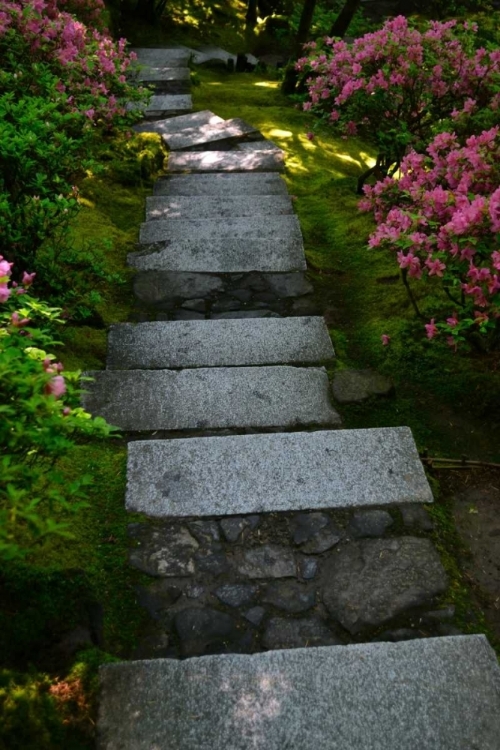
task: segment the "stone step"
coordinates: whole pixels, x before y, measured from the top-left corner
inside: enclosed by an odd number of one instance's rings
[[[283,155],[284,151],[271,141],[267,140],[257,141],[251,141],[243,142],[238,144],[238,151],[271,151]]]
[[[213,148],[214,151],[221,146],[230,146],[242,140],[249,139],[254,139],[261,143],[262,136],[256,128],[239,118],[234,118],[220,123],[204,125],[194,128],[186,128],[175,133],[162,135],[164,140],[171,151],[201,150]]]
[[[195,238],[172,238],[151,247],[156,249],[128,254],[128,264],[140,271],[164,271],[185,272],[203,274],[226,273],[244,273],[255,271],[266,273],[282,273],[306,270],[306,264],[302,237],[294,234],[286,238],[271,239],[245,238],[234,238],[227,233],[220,232],[211,236],[199,236]],[[164,222],[148,222],[149,225]]]
[[[216,243],[232,239],[250,240],[255,239],[273,239],[277,244],[282,240],[296,240],[302,238],[299,220],[295,215],[284,215],[267,216],[264,224],[259,217],[251,217],[247,216],[226,218],[222,221],[216,218],[184,219],[173,219],[149,221],[141,224],[139,240],[141,244],[149,244],[186,239],[199,240],[212,243]]]
[[[284,170],[284,158],[282,154],[272,151],[209,151],[189,153],[173,153],[169,155],[167,172],[171,173],[194,172],[206,173],[217,172],[280,172]]]
[[[163,118],[178,115],[192,110],[192,99],[190,94],[158,94],[152,96],[148,105],[144,105],[136,102],[131,102],[127,104],[128,111],[139,110],[143,112],[145,119]]]
[[[432,502],[432,495],[410,429],[400,427],[357,430],[326,431],[208,437],[173,440],[140,441],[129,444],[127,509],[157,517],[232,515],[300,510],[358,508],[374,506]],[[287,400],[289,412],[295,397],[291,390]]]
[[[190,72],[189,68],[179,67],[144,67],[135,74],[136,79],[143,82],[150,82],[154,83],[158,82],[175,81],[183,81],[190,82]]]
[[[197,112],[191,113],[149,123],[144,123],[134,126],[135,132],[155,132],[161,135],[172,135],[182,130],[191,129],[195,129],[205,126],[213,126],[224,122],[223,118],[219,117],[209,110],[205,110]]]
[[[422,639],[399,643],[377,643],[280,650],[250,655],[223,654],[183,660],[163,659],[107,664],[101,668],[101,701],[98,722],[98,750],[169,750],[255,750],[306,750],[497,750],[500,733],[500,669],[494,652],[484,635]]]
[[[250,217],[273,216],[285,214],[293,214],[293,206],[290,197],[286,195],[254,196],[231,195],[219,196],[210,196],[205,195],[196,197],[190,196],[151,196],[146,199],[146,220],[169,219],[213,218],[218,217],[229,218],[236,217]]]
[[[87,392],[83,399],[84,408],[96,416],[102,416],[111,424],[128,431],[237,429],[276,427],[295,427],[301,425],[337,425],[341,420],[330,404],[328,377],[324,368],[303,368],[283,366],[263,367],[204,368],[181,370],[139,370],[117,371],[107,370],[87,373],[96,380],[86,387]]]
[[[215,173],[213,174],[200,174],[172,176],[158,179],[154,186],[154,195],[187,195],[233,196],[238,195],[248,196],[259,195],[265,196],[270,195],[283,195],[287,194],[286,182],[276,173]]]
[[[272,364],[289,364],[316,363],[334,358],[333,347],[323,318],[316,317],[278,319],[222,320],[207,320],[111,325],[108,341],[107,367],[114,370],[245,366]]]
[[[188,48],[135,48],[132,50],[137,56],[137,62],[131,66],[133,69],[141,66],[158,67],[187,67],[192,54]]]

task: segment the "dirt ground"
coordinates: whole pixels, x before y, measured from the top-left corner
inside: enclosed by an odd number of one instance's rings
[[[437,471],[436,475],[440,481],[443,497],[452,500],[453,513],[458,532],[471,554],[462,559],[463,572],[473,585],[479,598],[488,624],[500,643],[500,469],[485,468],[470,470]]]

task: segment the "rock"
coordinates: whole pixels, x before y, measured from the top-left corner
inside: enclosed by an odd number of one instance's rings
[[[177,152],[170,154],[167,171],[171,174],[187,172],[205,173],[224,172],[230,173],[245,172],[280,172],[284,170],[284,158],[281,152],[273,151],[212,151],[201,152]]]
[[[350,542],[341,547],[333,557],[325,562],[323,569],[323,600],[329,612],[350,632],[355,634],[367,627],[377,627],[409,609],[422,605],[446,590],[448,581],[437,552],[429,540],[409,537],[394,539],[381,539]]]
[[[138,604],[146,609],[153,619],[161,621],[166,610],[178,601],[182,594],[182,590],[175,586],[170,585],[167,581],[158,581],[147,587],[139,586],[135,588]]]
[[[189,218],[209,218],[220,217],[221,221],[226,217],[265,216],[270,216],[293,213],[292,203],[289,197],[284,195],[251,196],[243,195],[229,196],[225,195],[203,196],[166,196],[157,195],[146,198],[146,220]]]
[[[355,513],[350,520],[347,530],[348,534],[356,538],[367,537],[375,537],[382,536],[393,522],[391,515],[387,511],[379,510],[368,510]]]
[[[194,554],[197,550],[199,545],[186,528],[158,527],[148,526],[143,529],[140,541],[140,546],[129,551],[129,561],[132,566],[152,576],[165,577],[180,577],[192,575],[195,571]]]
[[[195,584],[187,587],[185,591],[186,596],[191,599],[197,599],[201,597],[205,592],[205,588],[200,585]]]
[[[258,591],[257,586],[246,584],[225,584],[217,589],[214,593],[221,602],[231,607],[238,607],[252,603]]]
[[[276,173],[249,173],[245,174],[235,173],[217,173],[215,174],[187,174],[167,177],[158,179],[154,186],[154,195],[181,195],[224,196],[231,197],[237,195],[244,196],[259,195],[263,196],[276,195],[288,195],[286,184],[282,178]]]
[[[211,310],[213,312],[222,312],[239,310],[241,307],[241,303],[236,300],[223,300],[216,302],[212,305]]]
[[[230,517],[220,521],[220,525],[225,538],[230,542],[236,542],[244,530],[254,530],[258,525],[260,521],[260,516],[256,515],[249,515],[251,516],[235,517]]]
[[[316,599],[314,590],[306,588],[305,585],[295,581],[278,581],[268,585],[262,598],[263,602],[290,613],[298,613],[306,611],[315,605]]]
[[[89,628],[79,625],[64,635],[57,645],[57,650],[67,658],[74,656],[79,650],[86,649],[94,645]]]
[[[438,626],[438,634],[444,637],[455,636],[459,636],[464,635],[463,631],[456,627],[448,623],[440,623]]]
[[[385,631],[375,638],[372,642],[398,642],[411,640],[424,637],[419,631],[408,628],[400,628],[398,629]]]
[[[252,578],[275,578],[292,577],[296,575],[296,568],[294,556],[291,550],[286,547],[281,547],[276,545],[268,544],[260,547],[255,547],[241,552],[236,565],[239,574]]]
[[[217,276],[208,274],[149,271],[137,273],[134,279],[134,293],[142,301],[148,304],[156,304],[164,302],[170,302],[172,298],[189,299],[205,299],[217,292],[224,291],[225,283]]]
[[[302,556],[298,558],[298,568],[300,577],[306,580],[314,579],[318,569],[318,560],[313,557],[302,557]]]
[[[403,518],[403,522],[406,527],[415,527],[423,531],[432,531],[434,528],[434,524],[427,511],[423,507],[416,505],[409,505],[405,506],[401,506],[400,509]]]
[[[422,616],[421,621],[427,623],[436,624],[436,622],[440,622],[453,619],[456,611],[455,606],[451,605],[440,609],[427,612]]]
[[[330,519],[326,514],[318,512],[311,513],[303,513],[295,515],[291,522],[291,527],[293,534],[293,539],[295,543],[301,545],[301,551],[308,554],[319,554],[329,549],[340,541],[342,536],[342,532],[334,526]]]
[[[266,274],[266,280],[269,287],[276,295],[283,298],[290,297],[298,297],[303,295],[312,293],[314,290],[312,285],[305,277],[303,273],[285,273],[281,274]]]
[[[167,658],[173,655],[168,634],[161,630],[147,634],[140,639],[133,653],[133,658],[141,660],[146,659],[152,659]]]
[[[292,311],[294,315],[307,316],[309,315],[314,316],[321,314],[321,309],[319,303],[313,299],[307,297],[303,297],[296,300],[292,303]]]
[[[206,520],[198,520],[196,521],[188,522],[187,525],[191,533],[200,544],[210,545],[220,540],[220,535],[218,525],[216,521]]]
[[[182,304],[182,308],[184,308],[188,310],[192,310],[201,313],[205,313],[206,304],[205,300],[201,298],[193,299],[188,300]]]
[[[231,290],[231,295],[242,303],[248,303],[252,297],[252,292],[247,289],[238,289],[234,290]]]
[[[246,619],[250,622],[257,627],[259,626],[265,614],[265,609],[260,606],[255,606],[247,611],[244,615],[245,619]]]
[[[235,640],[238,635],[234,621],[229,615],[209,608],[201,609],[190,608],[178,612],[175,617],[175,626],[181,645],[182,656],[197,656],[206,653],[219,653],[225,651],[229,643]]]
[[[346,369],[335,373],[332,385],[332,390],[334,398],[340,403],[355,403],[363,401],[373,395],[380,396],[387,396],[392,392],[394,387],[390,378],[379,374],[371,370],[360,370]]]
[[[277,313],[272,312],[268,310],[241,310],[237,311],[211,314],[211,319],[215,320],[236,319],[263,318],[281,318],[281,316]]]
[[[337,645],[342,643],[319,618],[311,618],[294,620],[277,617],[270,619],[263,637],[263,646],[268,649],[282,649]]]
[[[195,561],[197,569],[201,572],[208,573],[214,576],[218,576],[221,575],[229,570],[229,564],[223,552],[205,551],[203,552],[198,552],[195,556]]]
[[[171,314],[172,320],[179,321],[186,321],[205,320],[205,314],[189,310],[177,310]]]

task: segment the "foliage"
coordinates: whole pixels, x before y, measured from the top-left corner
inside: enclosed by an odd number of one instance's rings
[[[0,0],[0,55],[3,61],[0,82],[0,251],[5,257],[37,270],[36,252],[45,239],[61,232],[78,207],[74,182],[91,166],[93,157],[100,148],[103,140],[114,128],[126,126],[137,117],[126,110],[126,102],[143,98],[144,92],[129,86],[124,75],[133,58],[125,53],[125,39],[115,43],[107,34],[86,26],[65,11],[61,11],[54,0]],[[100,0],[96,0],[89,6],[78,0],[72,0],[68,7],[88,11],[92,17],[100,8]]]
[[[338,9],[332,8],[332,4],[328,2],[318,2],[316,7],[310,32],[310,37],[315,38],[327,35],[339,14]],[[366,33],[371,30],[371,25],[363,13],[362,9],[359,8],[349,26],[349,36],[357,37]],[[293,33],[297,34],[301,11],[301,3],[294,3],[293,10],[289,17],[290,27]]]
[[[426,327],[428,339],[442,332],[448,334],[448,343],[453,347],[477,332],[489,337],[492,343],[498,343],[500,331],[500,129],[496,127],[477,136],[471,136],[462,148],[456,134],[444,133],[437,135],[427,149],[427,155],[411,152],[403,159],[399,181],[389,177],[372,187],[365,186],[366,198],[360,204],[364,210],[373,210],[378,225],[369,242],[370,247],[382,246],[397,251],[397,259],[404,276],[428,282],[441,278],[443,290],[454,305],[445,322],[435,323],[434,317]]]
[[[30,289],[34,274],[23,273],[22,285],[10,284],[11,264],[0,256],[0,378],[2,385],[0,400],[0,441],[3,451],[0,461],[0,558],[9,559],[25,555],[32,544],[49,534],[68,535],[67,524],[57,521],[57,515],[63,511],[76,511],[85,497],[84,487],[91,480],[85,476],[68,484],[54,466],[55,459],[72,449],[78,437],[107,437],[112,430],[101,417],[93,419],[78,404],[80,392],[78,384],[80,372],[62,374],[63,367],[48,350],[56,345],[52,329],[60,320],[60,310],[49,306],[32,295]],[[48,507],[49,514],[41,514],[42,507]]]
[[[394,172],[410,146],[422,152],[435,134],[451,127],[464,136],[495,125],[500,119],[500,50],[475,49],[476,24],[459,24],[455,21],[426,23],[422,31],[414,27],[401,15],[385,23],[382,29],[356,40],[351,44],[326,38],[324,48],[318,48],[315,42],[306,47],[310,55],[299,60],[298,67],[308,78],[309,99],[303,105],[305,110],[320,114],[335,130],[347,137],[358,133],[375,144],[379,154],[378,163],[381,173]]]

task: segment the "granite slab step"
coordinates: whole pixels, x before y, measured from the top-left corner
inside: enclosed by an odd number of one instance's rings
[[[280,319],[220,320],[208,320],[165,322],[151,322],[136,324],[125,323],[111,326],[108,339],[107,367],[114,370],[246,366],[277,364],[293,364],[316,363],[334,358],[334,352],[324,319],[320,317],[297,317]]]
[[[171,151],[202,150],[203,148],[216,150],[219,145],[229,146],[246,139],[255,139],[261,141],[262,136],[256,128],[238,117],[219,123],[199,126],[195,128],[187,128],[171,134],[164,134],[163,139]]]
[[[137,62],[131,66],[132,68],[146,65],[152,67],[187,67],[189,61],[192,56],[192,52],[187,48],[135,48],[131,50],[137,55]]]
[[[222,220],[216,218],[184,219],[172,219],[149,221],[141,224],[139,238],[140,244],[149,244],[168,241],[174,241],[189,238],[214,243],[232,239],[248,240],[253,239],[273,239],[277,243],[282,240],[297,240],[302,238],[299,220],[296,215],[282,215],[268,216],[264,222],[258,217],[229,217]]]
[[[149,123],[142,123],[133,127],[136,132],[155,132],[161,135],[171,135],[183,130],[191,129],[195,130],[200,127],[207,126],[212,126],[224,123],[223,119],[207,109],[202,111],[176,116],[163,120],[159,120]]]
[[[283,155],[273,151],[250,151],[246,152],[236,151],[214,151],[180,153],[176,152],[169,155],[167,172],[171,173],[194,172],[206,173],[217,172],[280,172],[284,170],[284,159]]]
[[[284,154],[284,151],[277,146],[274,142],[267,140],[257,140],[253,141],[242,142],[238,144],[238,150],[243,151],[269,151],[281,154]]]
[[[238,195],[249,196],[260,195],[264,196],[271,195],[283,195],[287,194],[286,182],[276,173],[227,173],[204,174],[179,175],[161,178],[155,182],[154,189],[154,195],[186,195],[233,196]]]
[[[304,368],[284,366],[265,367],[205,368],[180,370],[139,370],[117,371],[108,370],[87,373],[96,380],[88,385],[83,400],[84,407],[95,416],[102,416],[111,424],[128,431],[239,429],[247,428],[292,427],[303,425],[337,426],[341,419],[331,406],[328,379],[325,368]]]
[[[149,104],[145,105],[135,102],[130,102],[127,106],[127,110],[141,110],[146,119],[163,118],[177,115],[191,111],[193,106],[191,95],[187,94],[158,94],[151,97]]]
[[[149,246],[148,250],[129,254],[127,259],[129,265],[141,271],[168,271],[204,274],[225,273],[244,273],[254,271],[266,273],[283,273],[307,270],[302,237],[298,235],[280,238],[234,238],[228,233],[220,232],[211,236],[199,236],[195,238],[182,237],[169,239]],[[159,222],[147,222],[153,224]]]
[[[378,643],[289,649],[251,655],[223,654],[183,660],[163,659],[107,664],[101,668],[101,699],[98,722],[98,750],[222,750],[309,750],[497,750],[500,733],[500,669],[494,652],[483,634],[455,637],[420,639],[399,643]]]
[[[285,214],[293,214],[293,205],[289,196],[285,195],[255,196],[228,196],[188,196],[151,196],[146,199],[146,220],[169,219],[213,218],[252,217],[273,216]]]
[[[173,440],[139,441],[129,444],[126,505],[128,509],[158,517],[206,516],[323,509],[359,508],[432,502],[432,495],[410,429],[405,427],[356,430],[327,430],[323,431],[208,437]],[[288,402],[293,401],[294,395],[290,392]]]
[[[138,81],[156,83],[174,81],[184,81],[188,83],[190,82],[190,70],[186,67],[150,67],[146,66],[134,74]]]

